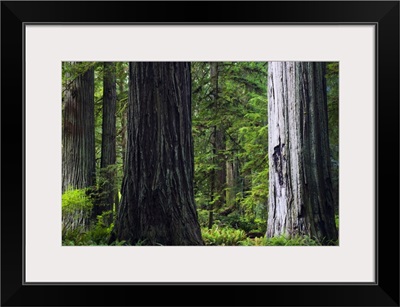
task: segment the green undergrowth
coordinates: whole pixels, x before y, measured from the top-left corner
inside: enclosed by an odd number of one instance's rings
[[[91,215],[93,204],[88,191],[84,189],[68,190],[62,196],[62,246],[103,246],[108,245],[109,238],[114,225],[113,223],[109,223],[112,212],[111,211],[107,211],[97,217],[95,221],[91,220]],[[124,245],[125,242],[117,242],[112,245]]]
[[[216,224],[210,229],[206,226],[208,217],[207,212],[202,210],[199,215],[201,227],[202,238],[206,246],[307,246],[338,245],[339,241],[326,242],[322,243],[307,236],[301,236],[289,238],[282,236],[271,238],[265,238],[266,228],[266,223],[261,219],[233,214],[227,217],[220,217],[215,220]],[[114,226],[110,218],[111,211],[105,212],[97,217],[96,221],[90,220],[90,215],[93,205],[85,190],[74,190],[63,193],[62,200],[62,246],[105,246],[109,245],[110,236]],[[110,245],[129,245],[124,241],[116,241]],[[338,229],[339,224],[339,216],[335,215],[335,222]],[[143,241],[135,245],[145,245]]]
[[[317,240],[315,240],[307,236],[300,236],[289,238],[282,236],[277,236],[279,237],[267,238],[264,237],[252,239],[248,238],[244,241],[240,242],[240,245],[247,246],[318,246],[327,245],[321,243]],[[337,245],[335,244],[327,244],[330,245]]]
[[[97,216],[97,221],[87,229],[83,227],[79,227],[72,230],[68,231],[64,234],[63,233],[62,242],[64,246],[107,246],[112,231],[114,226],[114,224],[107,225],[105,222],[109,219],[110,212],[106,212],[101,215]],[[124,245],[125,241],[112,243],[115,245]]]
[[[251,233],[247,233],[243,230],[225,227],[221,228],[215,225],[210,229],[203,227],[202,230],[202,236],[206,246],[310,246],[333,245],[337,245],[337,242],[328,242],[328,244],[323,244],[307,236],[300,236],[289,238],[285,236],[280,236],[271,238],[267,238],[264,236],[259,236],[253,237]]]
[[[232,246],[239,245],[239,241],[240,242],[246,239],[246,234],[243,230],[226,227],[221,228],[215,225],[210,229],[203,227],[202,230],[202,235],[205,245],[212,246]]]

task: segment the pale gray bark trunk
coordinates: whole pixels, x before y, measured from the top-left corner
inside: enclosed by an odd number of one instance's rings
[[[324,242],[337,239],[337,232],[334,219],[334,202],[332,191],[328,131],[325,75],[325,64],[309,62],[269,62],[268,78],[269,158],[269,203],[267,237],[283,235],[293,236],[300,235],[308,235]]]

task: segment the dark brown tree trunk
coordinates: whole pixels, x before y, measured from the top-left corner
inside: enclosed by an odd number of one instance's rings
[[[329,148],[325,75],[325,64],[309,62],[269,62],[268,91],[269,106],[268,110],[269,126],[269,204],[267,237],[283,235],[293,236],[298,235],[307,235],[326,243],[331,240],[337,240],[337,232],[334,219],[334,201],[332,192],[331,171]]]
[[[122,189],[122,197],[115,227],[115,237],[120,240],[126,240],[131,244],[160,245],[203,245],[194,199],[193,184],[194,157],[191,130],[191,92],[190,63],[184,62],[143,62],[130,64],[129,106],[128,113],[128,136],[126,164]]]
[[[93,187],[95,183],[95,141],[94,118],[94,69],[90,68],[84,73],[78,76],[71,82],[66,90],[63,114],[62,143],[62,191],[64,192],[70,189],[80,189]]]
[[[95,216],[100,215],[105,211],[112,211],[116,193],[115,184],[115,180],[116,172],[115,168],[116,158],[116,70],[115,63],[111,62],[105,62],[104,65],[103,88],[103,105],[102,128],[101,160],[100,167],[102,180],[100,188],[101,196],[99,201],[94,208]],[[112,221],[112,215],[109,220]]]

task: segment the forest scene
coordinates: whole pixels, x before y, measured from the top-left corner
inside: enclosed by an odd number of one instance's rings
[[[62,246],[326,246],[339,245],[339,62],[62,62],[62,197]]]

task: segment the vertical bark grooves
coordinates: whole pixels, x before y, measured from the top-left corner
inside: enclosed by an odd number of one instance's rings
[[[194,201],[193,186],[193,175],[194,163],[193,142],[191,132],[191,90],[190,63],[184,62],[141,62],[139,63],[130,63],[129,100],[126,162],[122,190],[122,197],[116,222],[115,235],[120,240],[126,240],[132,244],[142,243],[148,245],[203,245]]]
[[[269,151],[270,166],[269,175],[269,182],[270,188],[267,236],[271,237],[285,234],[290,236],[299,235],[307,235],[315,237],[324,242],[337,239],[337,232],[334,220],[334,200],[332,196],[332,190],[329,149],[326,91],[324,64],[308,62],[269,62],[268,87],[269,105],[268,109],[270,146]]]
[[[69,87],[66,91],[65,98],[63,116],[62,141],[62,191],[64,192],[69,189],[79,189],[91,187],[95,184],[95,144],[94,121],[94,69],[90,68],[85,72],[72,81]]]
[[[100,206],[95,206],[95,214],[98,215],[104,211],[111,210],[115,199],[115,170],[109,167],[116,164],[116,67],[114,62],[105,62],[104,65],[103,88],[103,105],[102,128],[101,160],[100,166],[105,182],[101,188],[103,196]]]

